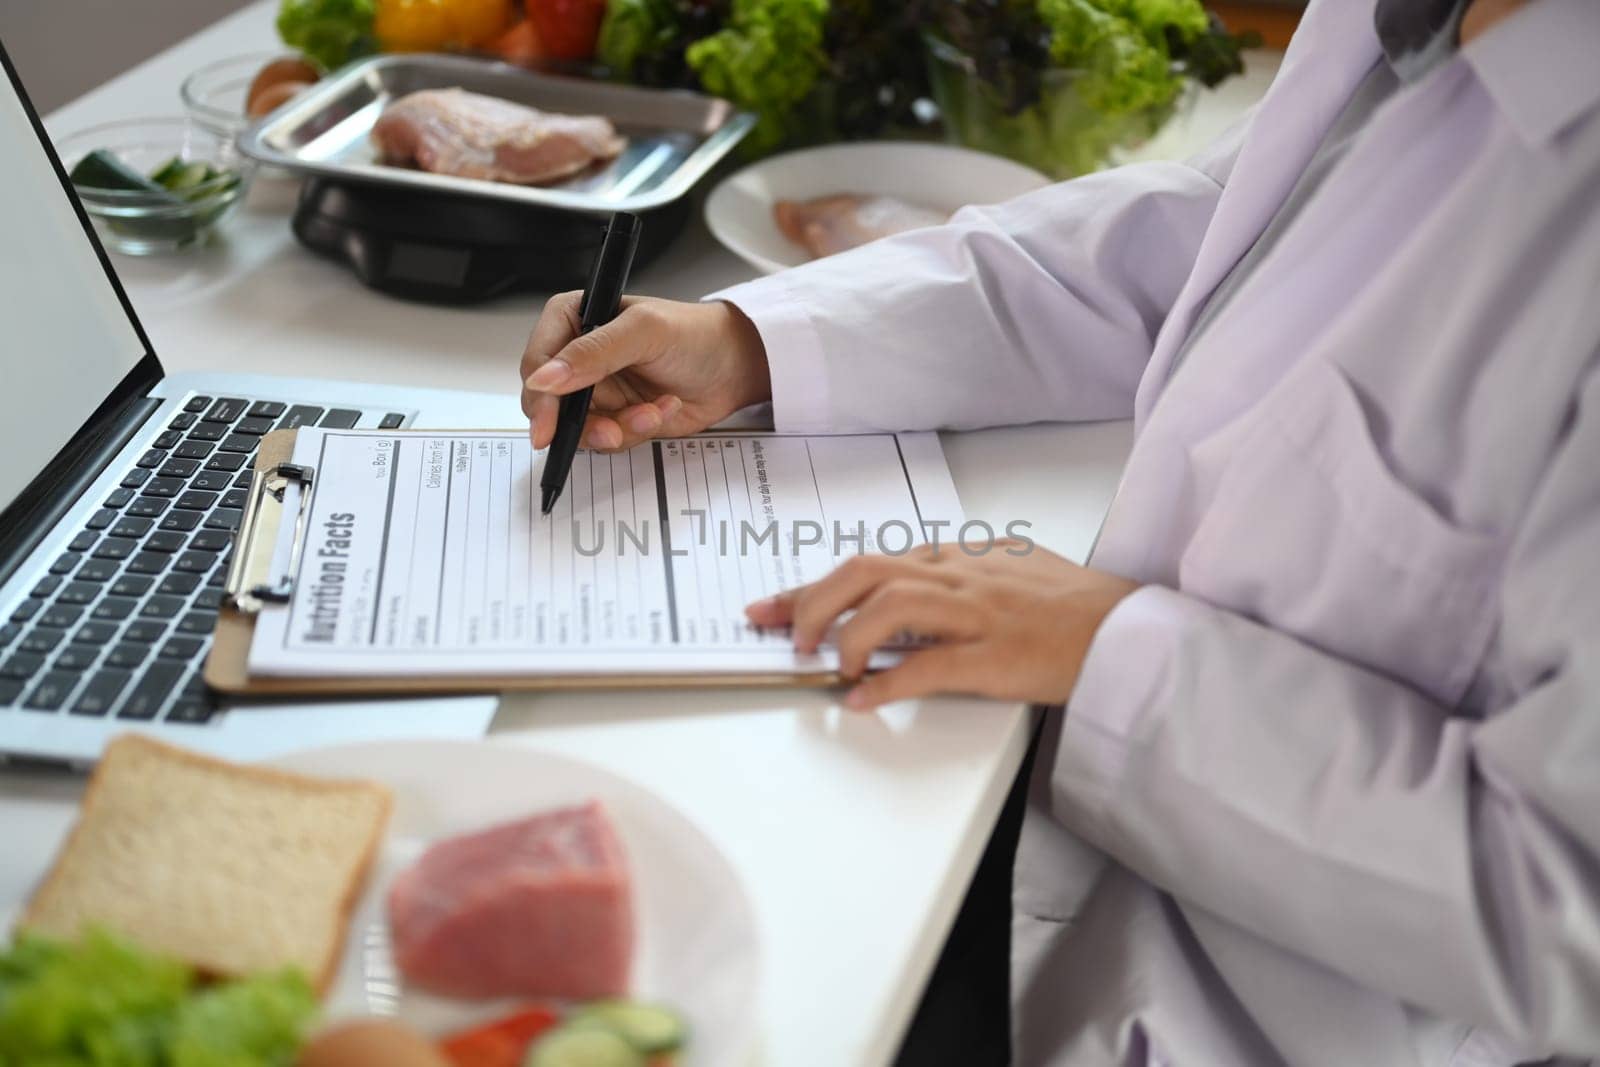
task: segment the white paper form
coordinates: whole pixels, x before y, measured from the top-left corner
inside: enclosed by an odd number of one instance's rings
[[[268,676],[724,673],[825,670],[837,663],[831,651],[797,657],[786,635],[755,630],[743,618],[746,603],[821,577],[845,558],[861,552],[900,552],[935,537],[952,543],[963,525],[959,503],[935,434],[804,436],[741,432],[657,441],[617,454],[580,451],[553,515],[537,513],[544,454],[532,450],[523,431],[466,433],[300,430],[293,462],[314,468],[309,511],[290,604],[262,610],[250,654],[250,671]],[[284,523],[276,556],[287,566],[293,524]]]

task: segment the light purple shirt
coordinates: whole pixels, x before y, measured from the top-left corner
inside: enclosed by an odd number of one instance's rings
[[[1381,105],[1298,215],[1172,369],[1208,296],[1267,226],[1379,53],[1371,0],[1313,1],[1275,83],[1249,120],[1200,158],[1098,174],[720,294],[752,317],[769,351],[777,424],[787,431],[965,427],[1135,415],[1138,438],[1093,560],[1097,567],[1148,582],[1101,626],[1066,714],[1048,718],[1018,864],[1013,975],[1018,1063],[1493,1065],[1555,1054],[1600,1055],[1600,156],[1600,0],[1536,0]]]

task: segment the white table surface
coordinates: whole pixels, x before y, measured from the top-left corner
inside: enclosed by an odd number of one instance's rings
[[[518,696],[504,701],[493,728],[494,739],[586,759],[652,788],[697,822],[728,856],[753,899],[762,938],[761,1063],[801,1067],[887,1063],[895,1052],[1025,751],[1030,715],[1022,706],[962,699],[910,702],[868,716],[845,713],[829,691],[679,691]],[[286,224],[295,189],[284,181],[259,181],[219,242],[198,252],[145,260],[113,258],[167,370],[242,370],[500,392],[507,396],[507,420],[515,418],[516,364],[539,300],[524,296],[465,311],[402,303],[365,290],[345,269],[314,257],[295,243]],[[999,528],[1026,518],[1038,543],[1076,559],[1084,558],[1114,489],[1132,435],[1127,424],[1043,425],[943,436],[966,513]],[[124,116],[180,114],[179,81],[207,61],[273,47],[272,4],[261,3],[233,15],[47,117],[53,136]],[[10,844],[0,862],[0,912],[24,898],[73,815],[82,782],[46,772],[9,771],[0,776],[0,823]],[[748,277],[749,269],[715,244],[697,219],[664,257],[634,278],[638,292],[688,299]],[[1194,112],[1141,154],[1180,155],[1219,131],[1262,92],[1277,59],[1263,54],[1247,76],[1202,97]]]

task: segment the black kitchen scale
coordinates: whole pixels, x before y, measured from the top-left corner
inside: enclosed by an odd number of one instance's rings
[[[368,287],[405,299],[442,304],[471,304],[518,291],[556,291],[581,287],[586,282],[609,215],[372,183],[313,177],[304,182],[292,223],[294,235],[310,249],[347,264]],[[635,263],[640,269],[661,253],[684,228],[694,199],[686,196],[640,214],[644,223]]]

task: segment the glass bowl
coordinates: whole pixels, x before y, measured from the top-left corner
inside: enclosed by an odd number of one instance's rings
[[[197,125],[231,141],[252,123],[246,108],[249,89],[258,73],[269,63],[279,60],[300,58],[296,53],[280,52],[253,53],[220,60],[201,67],[184,80],[180,87],[180,95],[188,115]]]
[[[113,189],[73,183],[79,197],[106,247],[131,255],[147,255],[175,250],[204,242],[243,195],[253,177],[253,164],[237,152],[231,140],[182,118],[142,118],[96,125],[57,142],[57,150],[69,175],[88,154],[104,150],[137,175],[149,176],[176,160],[180,164],[207,164],[222,174],[172,190]]]
[[[978,76],[976,61],[959,49],[931,33],[924,36],[932,92],[943,118],[947,141],[1014,159],[1060,180],[1075,177],[1116,162],[1119,152],[1141,145],[1197,99],[1190,84],[1172,100],[1157,107],[1124,114],[1108,114],[1094,109],[1078,90],[1079,71],[1069,68],[1052,68],[1042,73],[1040,100],[1013,114],[993,88]]]

